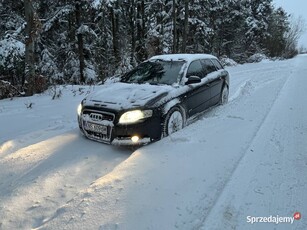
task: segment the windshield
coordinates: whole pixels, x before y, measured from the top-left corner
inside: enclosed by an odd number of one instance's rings
[[[140,83],[161,84],[166,84],[171,85],[178,82],[181,77],[180,75],[182,67],[185,63],[185,61],[170,61],[159,60],[155,61],[150,61],[142,63],[134,69],[123,76],[122,82],[133,83]]]

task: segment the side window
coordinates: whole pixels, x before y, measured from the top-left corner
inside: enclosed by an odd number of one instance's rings
[[[217,68],[218,70],[223,69],[223,67],[219,61],[215,59],[211,59],[211,60]]]
[[[217,69],[211,60],[207,59],[203,59],[205,60],[202,60],[203,66],[204,64],[205,73],[208,74],[217,70]]]
[[[206,74],[204,72],[203,67],[200,61],[198,60],[194,61],[190,64],[190,65],[187,72],[187,77],[193,76],[197,76],[201,78],[205,77]]]

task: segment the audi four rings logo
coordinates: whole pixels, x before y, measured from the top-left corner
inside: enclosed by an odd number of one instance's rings
[[[103,115],[95,113],[91,113],[90,116],[91,119],[95,121],[101,121],[103,119]]]

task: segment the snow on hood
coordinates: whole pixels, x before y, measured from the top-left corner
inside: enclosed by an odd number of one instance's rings
[[[84,105],[95,106],[99,106],[117,110],[134,108],[135,107],[141,107],[146,105],[148,106],[152,105],[166,96],[170,92],[176,89],[172,86],[164,85],[136,84],[131,84],[118,82],[113,84],[107,84],[100,87],[99,90],[87,96],[85,102],[84,100]]]

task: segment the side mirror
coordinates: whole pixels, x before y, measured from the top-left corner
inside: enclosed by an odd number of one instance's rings
[[[201,82],[201,78],[197,76],[191,76],[187,79],[189,80],[184,84],[186,85],[200,83]]]

